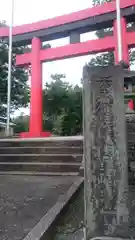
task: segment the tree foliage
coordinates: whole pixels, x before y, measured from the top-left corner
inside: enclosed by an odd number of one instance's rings
[[[51,76],[52,81],[49,83],[47,83],[45,88],[43,91],[43,125],[44,131],[51,131],[53,134],[58,135],[70,136],[71,135],[81,134],[82,132],[82,88],[78,86],[73,86],[68,83],[69,82],[64,81],[65,79],[65,75],[61,74],[56,74]],[[29,118],[30,117],[21,115],[13,120],[16,125],[14,129],[15,133],[23,132],[28,131],[29,122]]]
[[[28,132],[29,126],[29,116],[25,116],[21,114],[21,115],[13,119],[13,123],[15,124],[14,128],[14,132],[17,133],[24,132]]]
[[[27,50],[28,50],[28,47],[23,47],[13,46],[12,63],[12,73],[11,92],[11,111],[13,111],[21,107],[26,106],[27,106],[29,99],[29,89],[27,84],[28,76],[28,70],[25,69],[21,67],[16,67],[15,58],[17,53],[18,54],[22,53]],[[7,98],[7,88],[8,70],[8,41],[7,43],[5,39],[0,39],[0,114],[1,116],[5,116],[6,112]],[[1,27],[5,26],[5,22],[1,22],[0,27]]]
[[[81,133],[82,125],[82,88],[78,86],[73,86],[68,83],[64,81],[66,75],[60,74],[51,75],[52,81],[49,85],[47,82],[45,89],[43,93],[44,118],[44,126],[45,130],[47,127],[45,122],[50,123],[49,127],[52,127],[52,131],[56,134],[61,135],[70,135],[79,134]]]

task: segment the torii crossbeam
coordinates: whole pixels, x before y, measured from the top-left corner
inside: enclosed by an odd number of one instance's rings
[[[113,3],[108,3],[74,13],[54,18],[55,19],[46,20],[36,23],[13,28],[13,44],[17,41],[21,46],[24,42],[28,44],[31,42],[32,46],[32,49],[30,53],[26,53],[16,56],[16,65],[20,66],[31,65],[31,89],[30,112],[30,119],[29,132],[20,134],[23,137],[42,137],[48,135],[42,131],[42,62],[52,61],[62,59],[80,56],[90,54],[110,51],[114,51],[115,55],[115,60],[118,64],[118,53],[117,34],[116,13],[115,2],[111,2]],[[121,19],[122,31],[122,41],[123,55],[122,57],[125,62],[129,63],[128,48],[135,47],[135,32],[127,30],[127,23],[132,22],[135,17],[135,0],[122,0],[121,3],[122,15]],[[80,34],[94,29],[95,30],[104,28],[106,27],[113,27],[113,31],[112,36],[106,36],[103,38],[84,42],[80,42]],[[60,47],[46,49],[42,49],[42,41],[55,39],[66,36],[70,36],[70,44]],[[5,29],[0,29],[0,37],[8,38],[7,29],[3,28]]]

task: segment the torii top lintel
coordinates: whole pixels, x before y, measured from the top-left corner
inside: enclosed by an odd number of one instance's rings
[[[50,19],[44,20],[38,22],[13,27],[13,44],[17,42],[21,45],[24,44],[30,44],[33,37],[39,37],[42,41],[55,39],[69,36],[73,32],[79,32],[80,34],[86,32],[100,29],[110,27],[113,25],[113,21],[116,17],[116,4],[114,1],[110,3],[107,3],[83,10]],[[122,16],[126,17],[128,22],[134,21],[135,17],[135,0],[121,0],[121,12]],[[9,30],[6,26],[6,28],[0,28],[0,38],[7,38],[9,35]]]

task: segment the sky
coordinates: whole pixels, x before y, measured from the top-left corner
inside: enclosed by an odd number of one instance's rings
[[[67,0],[69,1],[60,0],[14,0],[14,26],[23,24],[30,23],[46,19],[76,11],[91,7],[92,5],[92,0]],[[66,81],[74,85],[76,84],[80,84],[80,80],[82,76],[82,69],[85,64],[90,61],[90,56],[83,56],[85,57],[80,57],[69,59],[45,63],[43,65],[43,87],[45,83],[51,81],[50,75],[57,73],[61,74],[61,73],[66,75]],[[5,20],[9,24],[11,21],[11,0],[0,0],[0,20]],[[59,39],[61,40],[50,41],[51,46],[53,47],[65,45],[69,43],[69,38]],[[81,34],[81,41],[91,40],[96,37],[94,33]],[[23,112],[28,112],[28,109]]]
[[[23,24],[30,23],[57,16],[84,9],[92,6],[92,0],[70,0],[66,1],[62,0],[48,0],[50,1],[44,0],[14,0],[14,25],[19,25]],[[62,73],[66,75],[66,80],[73,84],[79,84],[82,74],[82,69],[85,63],[90,60],[90,56],[86,56],[82,57],[74,58],[71,59],[61,60],[53,62],[43,63],[43,85],[51,80],[50,75],[57,73]],[[0,19],[5,20],[10,23],[11,16],[10,12],[11,6],[11,0],[0,0],[2,2],[0,10]],[[69,38],[64,38],[66,39],[62,39],[50,42],[52,47],[61,46],[69,43]],[[93,33],[81,34],[81,41],[89,40],[95,38],[95,34]]]

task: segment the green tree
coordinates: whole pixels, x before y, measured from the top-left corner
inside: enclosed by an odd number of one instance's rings
[[[13,119],[13,123],[15,124],[14,129],[14,131],[15,133],[28,132],[29,126],[29,116],[25,116],[21,114],[21,115]]]
[[[82,88],[78,86],[74,86],[76,87],[72,87],[72,91],[69,92],[69,105],[67,109],[62,116],[61,128],[62,130],[62,135],[68,135],[66,136],[80,134],[82,133]]]
[[[11,101],[11,111],[14,111],[19,108],[27,106],[27,105],[29,101],[29,89],[27,84],[28,76],[28,72],[29,71],[24,68],[20,67],[16,67],[15,61],[16,55],[22,53],[29,50],[27,46],[22,47],[18,47],[17,45],[13,46],[12,65],[12,72]],[[7,88],[8,68],[8,44],[4,39],[0,39],[0,114],[1,116],[5,116],[6,112],[7,100]],[[5,26],[5,22],[1,22],[0,27],[1,27]]]
[[[47,114],[47,116],[50,116],[55,119],[55,117],[61,114],[63,108],[65,108],[68,103],[68,91],[71,87],[68,83],[63,81],[64,78],[65,80],[65,75],[61,74],[54,74],[56,75],[51,75],[51,78],[52,80],[50,84],[47,83],[45,87],[45,91],[43,93],[43,108]]]
[[[52,130],[54,134],[63,135],[73,135],[80,134],[82,129],[82,90],[79,86],[75,86],[75,87],[64,81],[66,75],[60,74],[51,75],[52,81],[50,84],[46,84],[46,87],[43,93],[44,125],[44,129],[48,130]],[[49,124],[49,129],[48,127]]]

